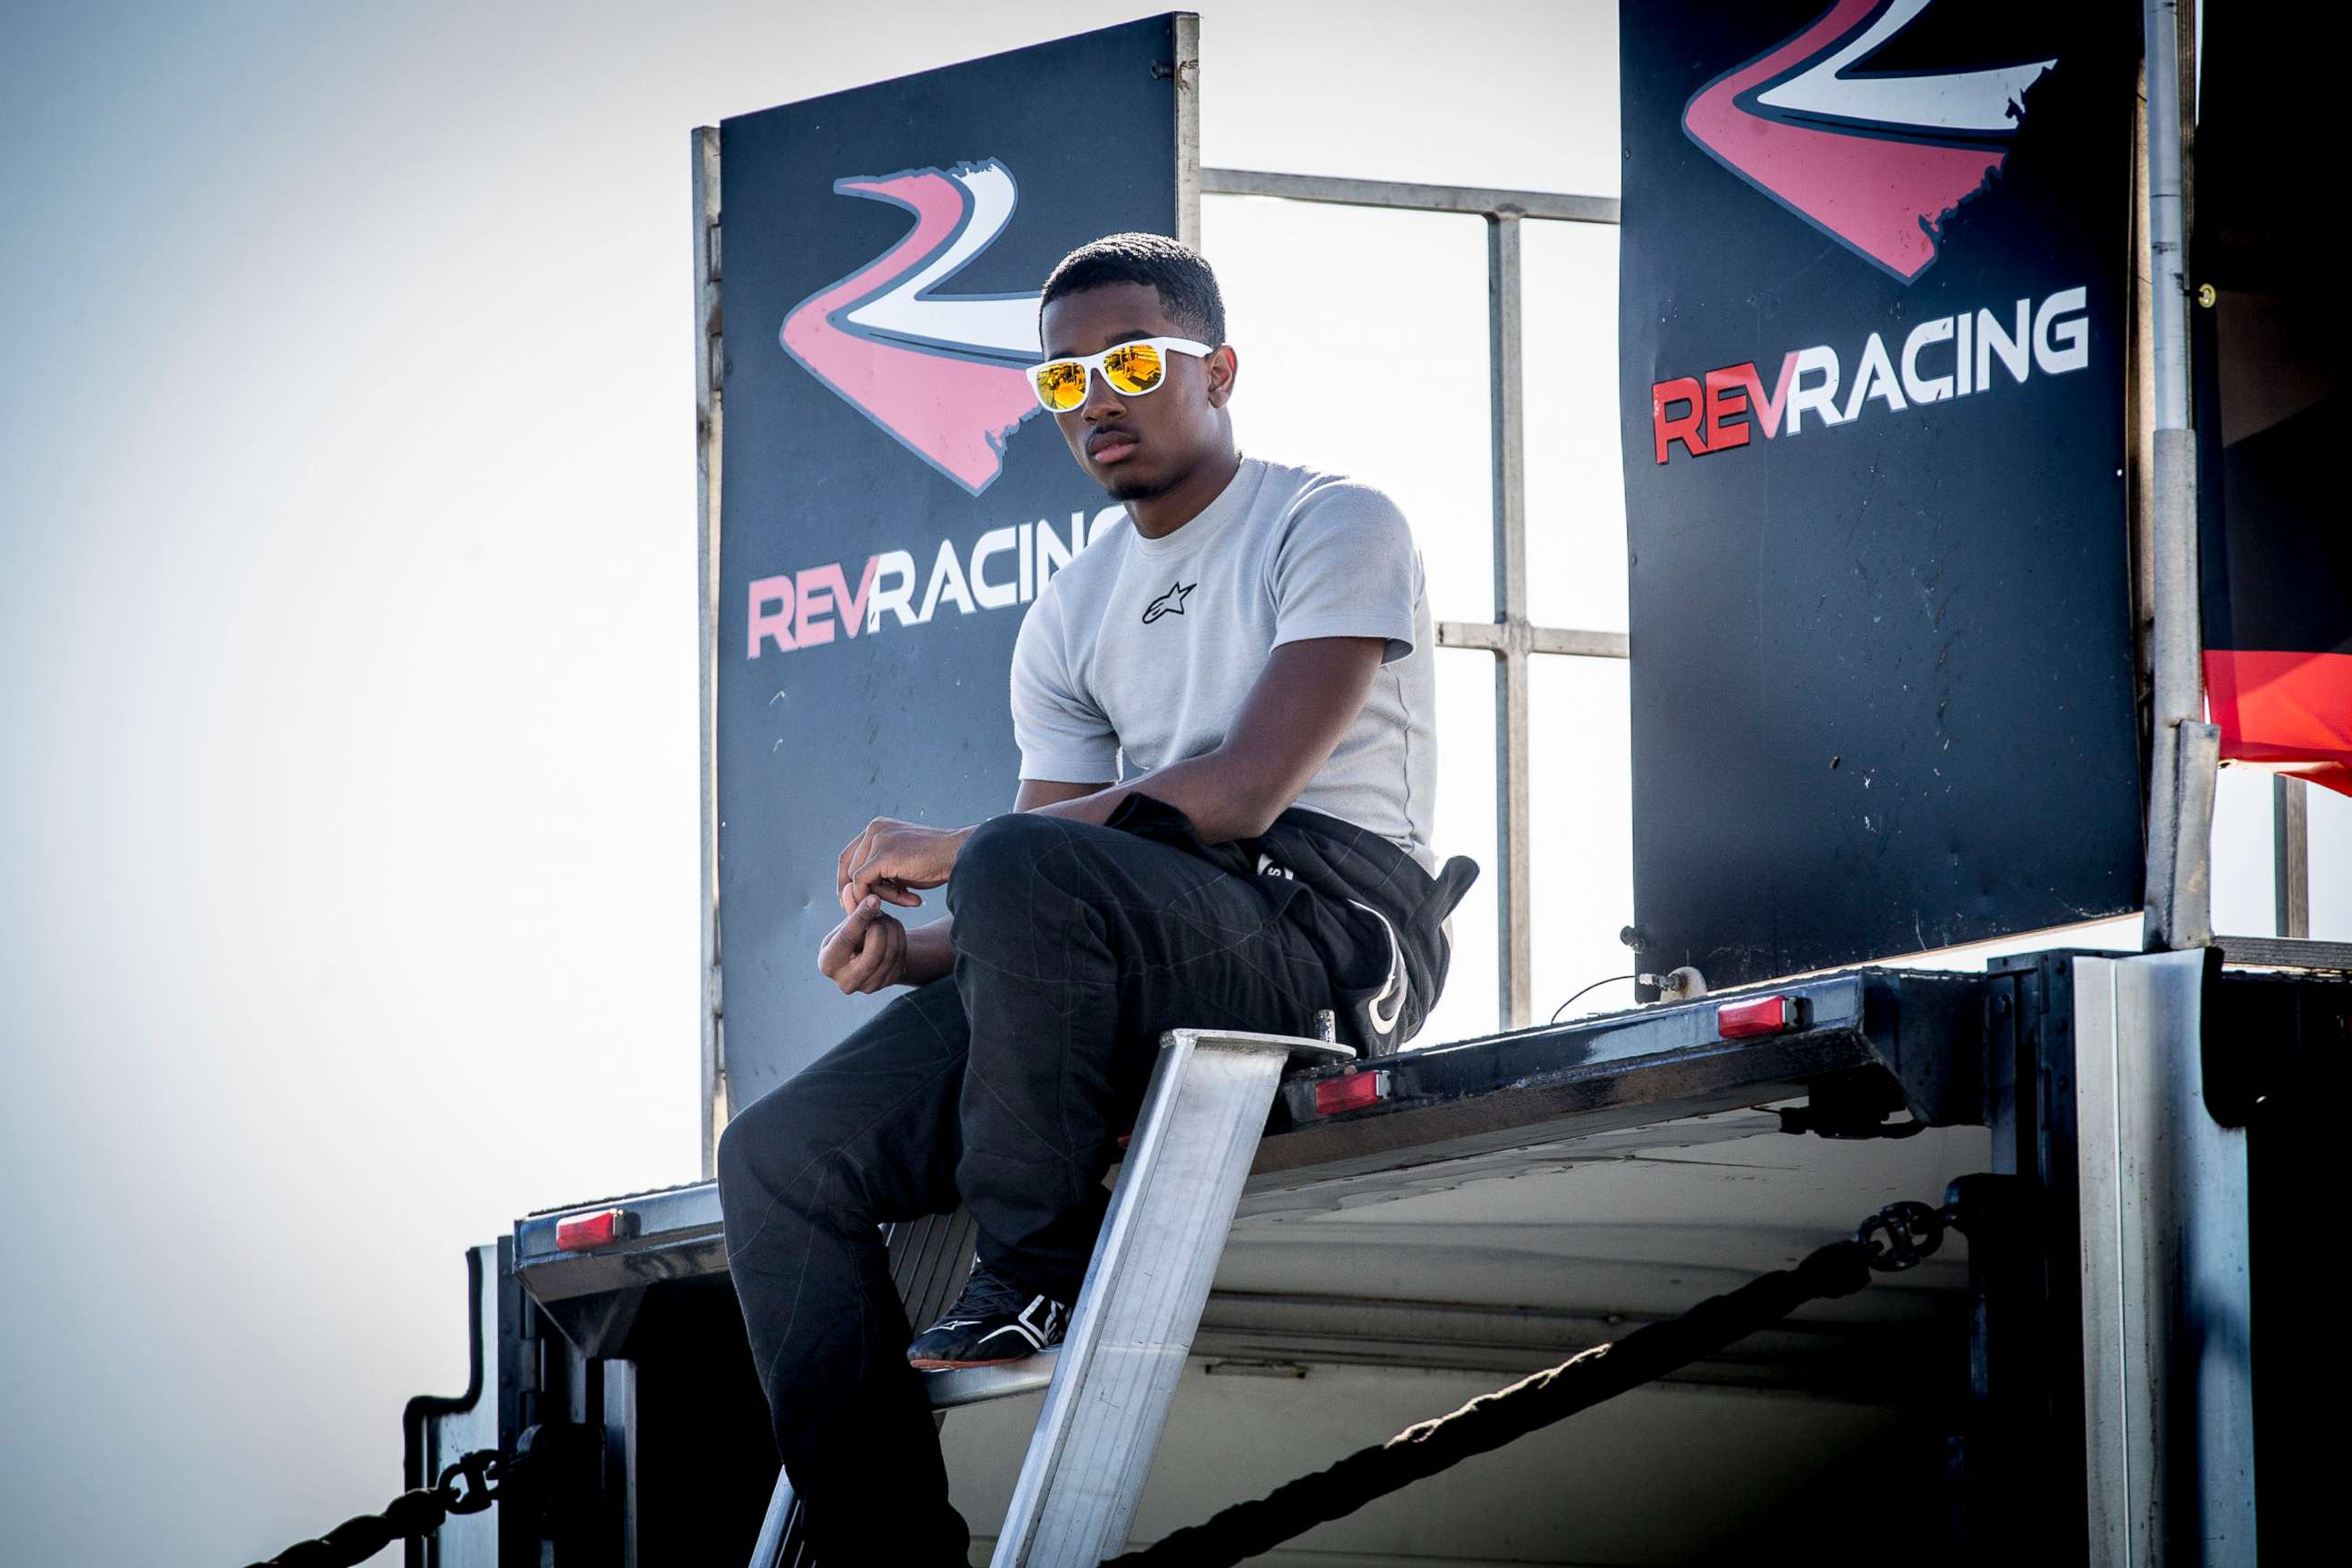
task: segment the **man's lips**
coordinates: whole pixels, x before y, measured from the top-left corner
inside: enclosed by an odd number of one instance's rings
[[[1086,447],[1088,457],[1097,463],[1112,463],[1125,458],[1136,449],[1138,443],[1132,436],[1123,431],[1098,431],[1088,437]]]

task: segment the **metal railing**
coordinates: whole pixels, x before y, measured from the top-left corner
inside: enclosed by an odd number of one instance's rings
[[[1529,621],[1527,558],[1522,316],[1521,223],[1528,219],[1616,226],[1621,213],[1617,199],[1530,191],[1316,176],[1205,167],[1199,172],[1202,195],[1265,196],[1346,205],[1477,216],[1486,223],[1491,468],[1496,612],[1492,622],[1440,621],[1436,626],[1438,647],[1483,650],[1495,659],[1496,776],[1498,1001],[1503,1026],[1518,1029],[1532,1023],[1529,723],[1529,658],[1534,654],[1626,659],[1629,637],[1622,632],[1537,626]]]

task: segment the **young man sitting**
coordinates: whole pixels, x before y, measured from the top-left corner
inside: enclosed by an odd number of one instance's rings
[[[1466,859],[1438,866],[1428,846],[1435,784],[1432,624],[1418,551],[1397,507],[1378,489],[1336,476],[1241,455],[1228,410],[1239,374],[1213,273],[1195,252],[1160,237],[1126,233],[1072,252],[1043,288],[1037,389],[1080,464],[1126,510],[1043,588],[1020,627],[1010,688],[1022,772],[1013,812],[954,831],[877,819],[845,848],[835,869],[844,920],[822,942],[817,965],[846,993],[911,987],[819,1060],[735,1116],[719,1142],[719,1172],[729,1258],[780,1449],[823,1563],[876,1562],[881,1531],[892,1563],[963,1563],[969,1531],[953,1508],[919,1370],[1021,1360],[1060,1339],[1108,1201],[1102,1181],[1141,1101],[1161,1031],[1184,1026],[1312,1036],[1320,1009],[1339,1014],[1341,1041],[1370,1056],[1393,1050],[1417,1029],[1445,979],[1444,920],[1476,873]],[[912,1342],[877,1226],[952,1210],[962,1203],[978,1224],[978,1257],[960,1300]],[[944,884],[948,917],[909,928],[895,914]]]

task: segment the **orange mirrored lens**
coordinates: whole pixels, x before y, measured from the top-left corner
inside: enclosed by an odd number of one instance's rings
[[[1085,399],[1087,369],[1076,362],[1064,361],[1043,366],[1035,372],[1034,378],[1040,399],[1047,408],[1058,412],[1076,408]]]
[[[1155,348],[1141,344],[1129,344],[1112,349],[1105,357],[1106,376],[1113,387],[1123,393],[1133,394],[1150,391],[1159,384],[1164,373],[1164,364],[1160,352]]]

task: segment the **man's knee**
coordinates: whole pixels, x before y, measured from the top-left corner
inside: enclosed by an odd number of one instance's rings
[[[1060,819],[1017,811],[991,818],[980,824],[960,852],[947,894],[948,906],[960,922],[1029,918],[1038,899],[1074,896],[1085,884],[1080,864],[1088,847]]]
[[[828,1153],[823,1131],[793,1081],[786,1081],[736,1114],[721,1131],[716,1152],[716,1173],[723,1208],[754,1199],[765,1200],[787,1196],[796,1188],[806,1197],[814,1192]]]
[[[723,1204],[734,1196],[749,1190],[755,1183],[753,1143],[756,1140],[747,1128],[748,1110],[732,1118],[720,1131],[715,1153],[716,1177]]]

